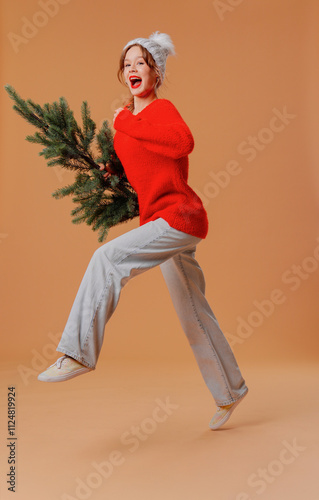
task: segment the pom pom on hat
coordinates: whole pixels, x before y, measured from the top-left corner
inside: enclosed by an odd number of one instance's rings
[[[166,64],[166,62],[168,55],[175,55],[175,51],[173,43],[169,35],[158,31],[152,33],[149,38],[137,38],[127,43],[123,49],[123,51],[134,45],[140,45],[147,49],[152,56],[161,73],[162,80],[164,79]]]
[[[151,40],[160,45],[163,50],[167,52],[167,55],[175,55],[175,51],[173,43],[169,35],[164,33],[159,33],[161,32],[157,31],[150,35],[149,40]]]

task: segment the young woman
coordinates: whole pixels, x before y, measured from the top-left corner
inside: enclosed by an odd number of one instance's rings
[[[66,380],[95,369],[103,341],[105,325],[115,310],[123,287],[129,279],[156,266],[160,266],[174,305],[203,377],[212,394],[218,408],[210,423],[210,428],[216,429],[225,423],[248,390],[231,349],[219,326],[218,322],[205,297],[205,282],[202,270],[195,258],[196,245],[206,237],[208,229],[207,214],[200,199],[188,185],[188,155],[193,151],[194,143],[190,130],[173,104],[169,100],[157,98],[157,91],[164,79],[167,55],[175,53],[170,36],[156,32],[148,38],[138,38],[129,42],[123,49],[118,76],[130,89],[132,99],[129,105],[115,111],[113,124],[115,129],[114,147],[123,165],[129,181],[138,194],[140,214],[140,226],[101,246],[93,255],[78,291],[57,351],[65,354],[38,377],[40,381],[55,382]]]

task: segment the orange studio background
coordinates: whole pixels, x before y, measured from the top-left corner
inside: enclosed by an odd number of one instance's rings
[[[5,482],[7,471],[6,389],[13,385],[17,388],[18,430],[18,474],[16,500],[159,498],[212,500],[288,499],[319,498],[312,475],[318,454],[318,395],[319,203],[318,143],[319,109],[319,3],[315,0],[186,0],[153,2],[62,0],[1,1],[1,208],[0,231],[1,276],[1,445],[5,448],[0,467],[0,497],[11,498]],[[88,226],[71,224],[72,199],[54,200],[50,193],[72,181],[73,173],[49,167],[38,154],[40,147],[24,140],[36,130],[12,111],[12,103],[3,87],[9,82],[23,98],[43,104],[64,96],[80,122],[81,101],[87,100],[97,126],[112,118],[128,92],[115,78],[122,47],[134,37],[147,37],[156,30],[170,33],[178,55],[167,60],[166,82],[158,95],[174,102],[195,137],[195,149],[190,157],[190,184],[201,197],[207,210],[210,224],[209,236],[198,246],[197,255],[206,277],[207,296],[252,391],[227,432],[208,432],[207,423],[215,407],[204,385],[172,305],[159,269],[154,269],[131,281],[124,289],[117,310],[107,326],[103,348],[96,373],[65,384],[40,384],[35,377],[59,356],[54,352],[88,261],[98,245],[97,236]],[[130,455],[120,438],[134,423],[144,421],[158,403],[153,401],[170,396],[179,408]],[[113,449],[119,449],[126,458],[106,479],[93,464],[109,460]],[[110,230],[109,240],[139,225],[136,220]],[[281,460],[295,441],[299,445],[290,466]],[[268,479],[259,477],[261,467],[268,469]],[[301,410],[312,406],[306,417]]]

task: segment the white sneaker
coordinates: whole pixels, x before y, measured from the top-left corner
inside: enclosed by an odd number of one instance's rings
[[[38,375],[38,380],[46,382],[58,382],[67,380],[83,374],[93,370],[88,368],[76,360],[72,358],[67,355],[61,357],[45,371]]]
[[[231,415],[234,410],[247,394],[248,390],[247,390],[245,394],[239,399],[233,403],[224,406],[218,407],[217,411],[213,417],[210,422],[209,427],[213,430],[217,429],[227,422]]]

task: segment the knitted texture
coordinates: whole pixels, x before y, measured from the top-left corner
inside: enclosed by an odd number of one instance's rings
[[[116,132],[114,138],[114,148],[124,168],[128,180],[137,193],[138,197],[140,214],[140,225],[161,217],[166,220],[171,227],[200,238],[205,238],[208,231],[208,223],[207,214],[201,200],[188,184],[188,175],[189,165],[188,156],[194,148],[194,139],[188,127],[175,107],[171,102],[165,99],[156,99],[135,116],[126,108],[117,115],[114,124]]]
[[[127,43],[123,49],[123,51],[132,46],[138,44],[142,46],[147,49],[152,56],[155,62],[161,73],[162,79],[164,79],[166,66],[166,62],[168,55],[175,55],[175,51],[173,43],[169,35],[164,33],[160,33],[157,31],[148,38],[137,38]]]

